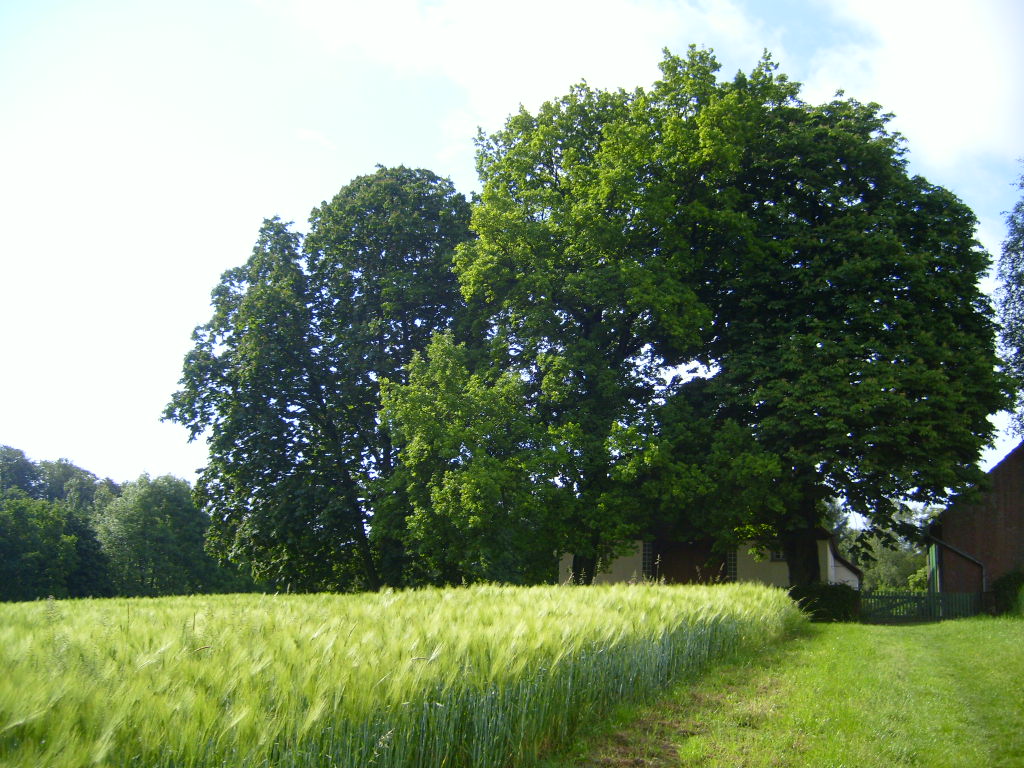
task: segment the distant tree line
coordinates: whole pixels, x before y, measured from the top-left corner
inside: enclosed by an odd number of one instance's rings
[[[860,531],[852,523],[850,516],[840,503],[833,501],[825,506],[825,527],[833,533],[839,552],[859,568],[863,574],[861,588],[866,590],[885,589],[905,590],[910,589],[926,589],[928,578],[927,555],[927,543],[919,539],[896,535],[891,532],[860,536]],[[896,517],[902,527],[925,530],[941,510],[937,508],[917,510],[905,507]]]
[[[149,596],[243,590],[253,585],[233,567],[223,568],[204,549],[204,537],[210,521],[194,504],[188,482],[169,476],[151,479],[147,474],[123,485],[104,479],[65,460],[32,462],[20,449],[0,445],[0,601],[20,601],[51,597],[66,598],[121,596]]]
[[[904,145],[880,107],[839,95],[823,105],[808,104],[767,55],[752,72],[721,81],[713,53],[693,48],[684,56],[664,55],[661,79],[645,90],[604,92],[582,84],[533,113],[522,108],[476,146],[482,192],[471,204],[446,180],[424,169],[383,168],[354,180],[312,212],[305,236],[278,219],[266,219],[249,261],[225,273],[212,294],[213,317],[195,331],[180,385],[164,414],[210,445],[194,497],[211,518],[207,548],[275,585],[310,590],[494,581],[529,583],[552,579],[558,556],[571,552],[581,582],[639,538],[712,536],[722,548],[753,542],[784,551],[794,585],[818,580],[817,535],[827,501],[838,498],[865,521],[862,542],[911,532],[903,504],[940,505],[980,479],[977,457],[994,432],[987,416],[1007,406],[1012,384],[999,372],[992,307],[978,285],[991,262],[974,238],[976,218],[954,194],[907,172]]]

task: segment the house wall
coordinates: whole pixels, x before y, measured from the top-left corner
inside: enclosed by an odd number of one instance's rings
[[[828,571],[823,571],[823,575],[827,573],[827,582],[831,584],[844,584],[855,589],[860,589],[861,585],[861,578],[842,563],[834,557],[830,547],[828,547]]]
[[[771,560],[766,554],[762,560],[748,552],[749,547],[741,547],[737,554],[737,581],[754,581],[785,588],[789,586],[789,576],[787,563]],[[819,567],[823,583],[844,584],[856,589],[860,589],[860,577],[833,556],[830,540],[818,540]]]
[[[970,504],[954,504],[941,515],[941,539],[984,563],[986,568],[987,589],[999,577],[1018,568],[1024,567],[1024,442],[989,472],[989,486],[975,502]],[[941,590],[949,592],[974,592],[982,590],[981,571],[978,565],[940,546]]]
[[[670,583],[689,583],[714,581],[724,578],[724,564],[713,554],[709,544],[688,544],[656,543],[655,548],[655,578],[661,578]],[[750,581],[785,588],[789,586],[788,565],[784,562],[772,561],[766,552],[761,559],[749,552],[749,545],[738,548],[736,559],[736,577],[739,582]],[[609,570],[597,574],[593,583],[617,583],[641,579],[643,574],[642,543],[638,541],[633,552],[612,562]],[[844,583],[859,589],[860,578],[834,558],[829,540],[819,540],[818,545],[819,565],[823,581],[830,583]],[[560,561],[559,583],[567,583],[571,577],[572,555],[567,553]]]
[[[742,546],[737,550],[736,567],[737,582],[757,582],[785,588],[789,586],[789,577],[787,562],[772,562],[766,552],[761,560],[754,555],[750,553],[748,546]]]

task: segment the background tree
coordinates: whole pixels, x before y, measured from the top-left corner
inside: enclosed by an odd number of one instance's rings
[[[0,506],[4,514],[5,579],[11,584],[0,599],[35,599],[45,597],[98,597],[112,594],[106,558],[97,539],[92,520],[96,490],[101,487],[116,487],[108,481],[99,481],[94,474],[78,467],[66,460],[33,462],[20,450],[4,445],[0,450]]]
[[[31,498],[41,498],[42,488],[42,480],[38,466],[27,457],[23,451],[3,444],[0,448],[0,489],[18,489],[27,496]]]
[[[1016,391],[1013,424],[1018,434],[1024,434],[1024,195],[1007,214],[1008,233],[1003,245],[997,267],[997,274],[1000,284],[997,293],[999,316],[1001,323],[1001,344],[1005,368],[1014,381]],[[1017,182],[1018,187],[1024,191],[1024,174]]]
[[[165,415],[189,427],[194,438],[207,433],[211,457],[199,480],[196,494],[213,518],[209,546],[220,557],[249,564],[260,578],[297,589],[378,588],[382,583],[401,585],[406,564],[402,543],[409,506],[400,484],[394,483],[397,451],[378,417],[381,379],[404,381],[403,368],[436,330],[450,328],[462,305],[450,268],[454,246],[468,238],[468,204],[448,182],[425,170],[384,169],[356,179],[313,212],[306,244],[277,219],[265,221],[252,256],[244,266],[227,272],[213,295],[214,317],[195,332],[196,348],[186,356],[182,384]]]
[[[100,597],[115,594],[109,571],[109,559],[103,550],[95,532],[95,514],[97,507],[97,498],[111,498],[121,493],[120,487],[110,479],[101,480],[93,473],[79,467],[64,458],[56,461],[41,461],[36,464],[39,475],[39,492],[43,498],[59,504],[65,517],[64,533],[74,537],[76,554],[74,569],[67,574],[68,597]]]
[[[109,558],[103,549],[95,528],[95,506],[81,512],[67,502],[63,506],[65,515],[64,528],[65,534],[74,537],[75,555],[73,568],[67,573],[67,584],[68,596],[74,598],[114,596],[115,592],[110,572]]]
[[[69,575],[77,567],[75,537],[65,531],[65,516],[60,506],[44,499],[32,499],[18,488],[0,489],[0,600],[32,600],[51,596],[59,598],[71,596],[68,587]]]
[[[36,463],[40,485],[39,492],[42,497],[54,501],[63,501],[78,512],[87,512],[95,503],[101,489],[105,489],[114,495],[120,495],[121,486],[109,478],[99,479],[94,473],[77,466],[65,458],[54,461],[43,460]]]
[[[868,534],[852,524],[853,518],[839,501],[832,501],[827,506],[825,527],[835,535],[837,547],[842,555],[860,568],[863,574],[862,589],[925,589],[927,585],[926,547],[916,535],[912,540],[888,531],[888,535]],[[905,506],[896,516],[906,528],[912,527],[923,531],[939,512],[938,508],[918,510]]]
[[[122,487],[108,479],[98,480],[96,475],[65,460],[32,462],[19,450],[4,446],[1,453],[0,490],[0,600],[31,600],[49,597],[105,597],[117,594],[144,595],[197,592],[252,591],[255,585],[233,569],[220,568],[203,550],[203,536],[209,521],[191,502],[189,485],[183,480],[167,477],[151,481],[147,475],[127,486],[128,494],[122,497]]]
[[[867,590],[883,588],[890,589],[900,589],[919,588],[918,574],[926,567],[926,554],[920,544],[904,540],[898,542],[895,546],[885,544],[874,536],[869,542],[868,557],[861,557],[856,563],[864,573],[862,588]]]
[[[96,522],[98,538],[109,561],[112,580],[117,594],[132,596],[154,596],[208,591],[216,582],[216,563],[204,550],[204,535],[210,519],[194,505],[189,484],[184,480],[170,476],[151,478],[145,474],[137,480],[126,484],[122,493],[98,512]]]

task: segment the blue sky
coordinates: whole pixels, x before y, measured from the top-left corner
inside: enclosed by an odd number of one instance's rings
[[[1024,151],[1024,5],[1015,0],[942,1],[877,0],[609,0],[491,3],[480,0],[403,0],[373,3],[318,0],[64,0],[8,0],[0,5],[0,213],[5,227],[0,253],[0,317],[4,361],[0,384],[0,443],[19,447],[35,460],[62,458],[122,482],[145,472],[193,478],[205,455],[180,427],[158,419],[176,385],[192,329],[209,318],[209,294],[223,271],[246,260],[263,217],[279,215],[303,229],[310,209],[377,164],[425,167],[448,177],[467,195],[476,185],[472,139],[478,126],[492,132],[521,104],[532,109],[582,79],[600,88],[650,85],[664,46],[681,53],[690,42],[714,48],[726,73],[751,69],[766,48],[790,77],[805,84],[804,99],[822,102],[840,88],[860,100],[881,102],[909,142],[911,170],[955,191],[980,218],[979,239],[995,255],[1006,232],[1002,213],[1014,204]],[[1011,446],[1005,438],[990,460]]]

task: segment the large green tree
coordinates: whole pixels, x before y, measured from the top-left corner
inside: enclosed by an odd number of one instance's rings
[[[660,79],[650,90],[609,94],[581,86],[532,114],[520,110],[499,133],[480,140],[478,163],[484,188],[472,220],[479,239],[461,248],[456,266],[465,294],[486,302],[494,364],[512,372],[524,386],[522,409],[534,423],[535,444],[558,465],[532,478],[553,485],[560,528],[550,541],[557,551],[572,551],[585,578],[630,538],[657,530],[682,535],[715,535],[724,546],[748,539],[785,551],[793,584],[818,580],[817,537],[824,502],[840,496],[877,531],[899,528],[902,502],[941,503],[979,478],[976,459],[993,432],[987,417],[1005,404],[1005,384],[996,373],[991,310],[978,285],[989,258],[974,240],[975,218],[953,194],[907,172],[903,146],[879,106],[839,96],[824,105],[808,105],[767,56],[753,71],[721,82],[713,54],[692,48],[684,58],[666,54]]]
[[[523,110],[509,119],[504,129],[478,142],[478,162],[483,190],[472,216],[478,239],[462,247],[455,262],[464,294],[481,301],[491,335],[492,362],[523,382],[523,408],[534,424],[534,444],[552,459],[534,481],[546,483],[560,523],[550,542],[552,551],[575,553],[574,572],[578,579],[590,581],[600,560],[607,560],[644,529],[644,516],[620,477],[620,435],[646,420],[664,385],[662,372],[695,356],[700,326],[706,318],[694,294],[688,260],[652,247],[653,231],[633,227],[619,208],[617,191],[604,188],[602,157],[610,126],[620,125],[628,117],[631,95],[622,92],[606,93],[580,84],[563,98],[544,104],[535,116]]]
[[[276,218],[265,222],[250,260],[225,274],[213,295],[214,318],[195,332],[196,347],[186,356],[181,389],[174,397],[165,415],[189,427],[194,438],[206,434],[211,454],[198,482],[197,495],[213,519],[208,546],[221,557],[250,565],[258,577],[297,589],[377,588],[383,584],[401,584],[407,565],[403,542],[409,505],[400,483],[394,481],[397,451],[378,417],[381,379],[401,380],[415,350],[424,348],[432,332],[450,328],[462,305],[450,264],[455,246],[468,238],[469,205],[450,183],[425,170],[380,168],[376,173],[357,178],[313,212],[305,241]]]
[[[839,496],[875,530],[897,529],[901,501],[940,504],[981,477],[976,462],[993,429],[987,417],[1005,404],[1004,383],[996,373],[991,309],[978,284],[990,261],[974,238],[976,218],[953,194],[907,172],[901,137],[890,132],[880,107],[841,97],[820,106],[801,102],[797,85],[780,76],[767,57],[751,74],[718,83],[716,61],[709,53],[692,49],[687,57],[666,56],[662,79],[637,107],[615,153],[625,162],[614,170],[616,182],[643,179],[635,211],[648,229],[658,232],[656,248],[686,251],[695,264],[697,294],[711,315],[699,360],[708,372],[703,380],[680,381],[671,397],[687,401],[686,414],[712,423],[710,446],[720,446],[724,435],[738,457],[755,461],[763,498],[736,510],[735,530],[784,548],[793,584],[819,579],[815,540],[823,502]],[[729,508],[733,500],[706,493],[701,504]]]

